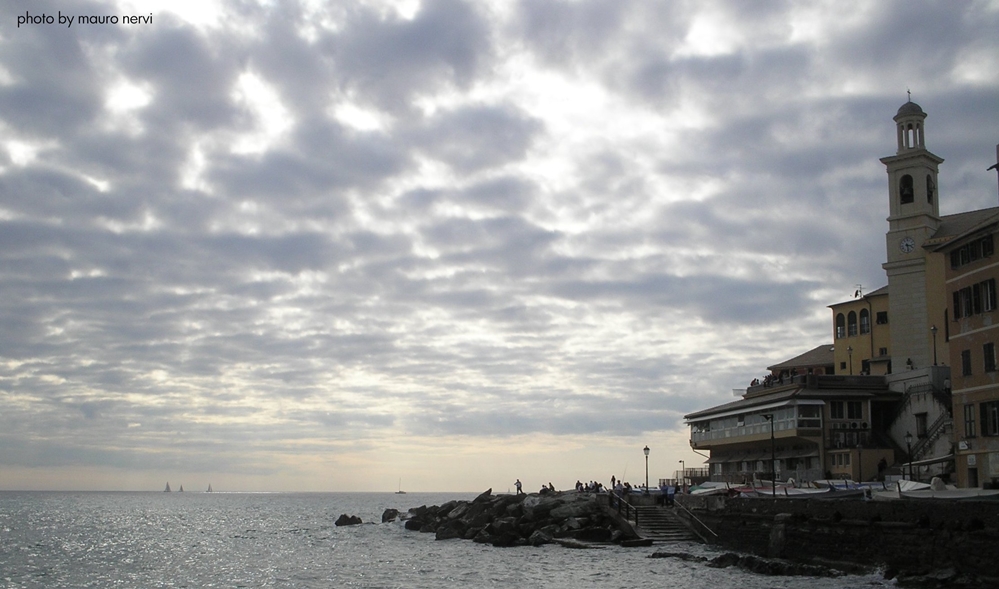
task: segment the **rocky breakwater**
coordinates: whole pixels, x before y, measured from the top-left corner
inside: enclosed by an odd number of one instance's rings
[[[589,547],[593,542],[613,542],[625,544],[639,539],[629,524],[605,508],[606,496],[583,493],[568,493],[505,495],[492,495],[491,488],[471,501],[451,501],[438,506],[410,508],[405,524],[406,529],[435,534],[437,540],[462,538],[503,547],[556,543],[575,548]]]

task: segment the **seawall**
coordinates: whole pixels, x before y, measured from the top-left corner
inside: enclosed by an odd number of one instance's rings
[[[685,509],[677,509],[677,513],[708,542],[741,552],[805,562],[822,561],[886,567],[890,577],[895,570],[902,576],[928,575],[953,570],[957,576],[972,576],[980,579],[999,578],[996,556],[999,552],[999,501],[898,500],[894,501],[874,501],[859,499],[788,499],[705,497],[682,495],[676,499]]]

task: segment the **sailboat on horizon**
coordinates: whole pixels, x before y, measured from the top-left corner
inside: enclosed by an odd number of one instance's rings
[[[184,492],[184,490],[183,485],[181,485],[178,492]]]
[[[399,480],[399,486],[397,492],[394,494],[406,494],[406,492],[401,489],[401,477]]]
[[[206,492],[208,493],[212,493],[213,491],[212,486],[210,483]]]
[[[169,482],[167,482],[165,487],[164,492],[168,492],[167,493],[171,492],[171,488],[170,487]]]

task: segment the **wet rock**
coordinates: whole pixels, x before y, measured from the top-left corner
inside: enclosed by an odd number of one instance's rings
[[[741,555],[733,553],[725,553],[707,562],[707,566],[718,568],[725,568],[734,566],[754,573],[775,576],[807,576],[830,577],[841,576],[838,571],[826,567],[773,559],[766,559],[750,555]]]
[[[334,523],[335,526],[341,526],[358,525],[364,523],[358,516],[354,515],[349,516],[345,514],[341,514],[337,520]]]
[[[397,509],[389,508],[384,511],[381,518],[382,523],[392,522],[399,518],[400,513]]]

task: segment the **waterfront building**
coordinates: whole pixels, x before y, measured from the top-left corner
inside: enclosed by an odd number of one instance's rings
[[[754,480],[769,480],[774,472],[778,480],[806,481],[829,478],[871,479],[877,477],[879,460],[894,461],[894,451],[885,438],[885,426],[893,417],[899,394],[889,390],[883,376],[842,376],[832,374],[833,346],[827,344],[771,367],[769,377],[748,387],[739,400],[684,416],[691,427],[691,445],[694,450],[710,452],[709,464],[711,480],[742,484]]]
[[[884,268],[888,285],[866,294],[858,287],[853,299],[831,305],[834,342],[771,368],[767,386],[750,386],[740,400],[687,415],[693,448],[712,452],[709,461],[713,480],[736,480],[773,471],[803,480],[833,476],[870,479],[883,474],[876,466],[883,459],[909,476],[926,481],[937,475],[965,487],[999,483],[999,372],[996,368],[995,342],[999,334],[995,292],[999,261],[994,255],[995,234],[999,231],[999,207],[944,216],[939,214],[938,170],[944,160],[926,148],[926,112],[909,100],[895,114],[897,154],[881,158],[888,175],[889,215]],[[829,363],[823,367],[803,361],[806,355],[827,354]],[[952,395],[951,366],[961,370]],[[777,468],[767,462],[775,455]]]
[[[956,481],[959,487],[999,486],[999,377],[995,347],[999,337],[999,314],[996,291],[999,274],[999,257],[995,253],[996,235],[999,231],[999,207],[958,215],[951,236],[935,249],[946,261],[946,290],[951,306],[950,318],[942,323],[945,338],[950,341],[950,356],[948,360],[952,367],[952,396],[953,400],[955,469]]]

